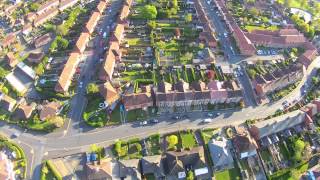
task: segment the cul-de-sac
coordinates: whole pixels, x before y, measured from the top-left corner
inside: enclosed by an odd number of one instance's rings
[[[320,180],[320,0],[0,0],[0,180]]]

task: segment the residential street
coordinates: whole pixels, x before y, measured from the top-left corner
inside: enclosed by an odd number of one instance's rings
[[[292,100],[301,97],[303,91],[301,89],[304,83],[311,79],[310,74],[314,73],[313,69],[318,66],[319,68],[320,60],[319,56],[309,67],[305,76],[298,87],[287,96],[278,101],[277,103],[254,107],[250,107],[246,108],[241,111],[235,111],[231,110],[219,111],[221,115],[215,118],[214,122],[207,124],[202,124],[201,122],[204,116],[204,112],[193,112],[188,114],[190,118],[188,119],[177,121],[172,121],[170,115],[164,115],[158,118],[160,123],[148,126],[140,127],[138,123],[128,123],[120,126],[108,127],[93,130],[87,129],[78,130],[78,133],[67,133],[65,137],[62,131],[59,136],[50,134],[46,135],[42,133],[23,133],[22,129],[2,123],[2,132],[10,137],[15,133],[21,133],[21,135],[13,140],[22,146],[26,152],[28,162],[28,177],[31,177],[33,170],[35,170],[31,179],[38,179],[40,172],[41,158],[46,158],[59,157],[69,153],[83,152],[87,150],[90,145],[94,143],[100,145],[105,145],[112,144],[117,139],[128,139],[134,137],[145,137],[156,132],[163,133],[189,128],[220,127],[228,125],[233,125],[242,123],[246,120],[249,119],[265,117],[272,114],[281,107],[283,102],[286,100]],[[73,106],[74,110],[78,108],[78,106]],[[74,119],[71,121],[81,121],[78,119]]]

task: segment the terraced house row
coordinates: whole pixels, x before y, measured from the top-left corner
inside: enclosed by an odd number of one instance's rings
[[[33,12],[29,13],[25,16],[27,23],[23,26],[22,31],[23,34],[27,35],[32,31],[33,27],[37,27],[41,25],[47,21],[51,19],[59,13],[66,9],[75,5],[78,1],[79,0],[50,0],[43,4],[38,8],[37,12]]]
[[[90,38],[95,29],[98,22],[103,12],[107,6],[109,1],[101,0],[97,6],[95,11],[92,14],[86,25],[83,30],[83,31],[77,41],[73,51],[71,52],[62,72],[57,83],[55,87],[55,91],[61,93],[67,93],[72,81],[72,80],[80,61],[80,59],[85,50],[87,45],[90,40]]]

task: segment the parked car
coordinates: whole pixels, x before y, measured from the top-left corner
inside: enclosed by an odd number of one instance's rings
[[[155,124],[159,122],[159,120],[157,119],[151,119],[150,122]]]
[[[174,116],[170,119],[174,120],[178,120],[182,118],[181,117],[177,115],[178,116]]]
[[[148,124],[148,122],[146,121],[142,121],[138,124],[140,124],[140,126],[144,126]]]
[[[208,118],[205,119],[201,121],[204,123],[211,123],[212,121],[212,119]]]

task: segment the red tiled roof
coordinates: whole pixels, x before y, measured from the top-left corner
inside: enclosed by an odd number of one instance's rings
[[[107,3],[104,1],[100,1],[98,5],[97,4],[97,8],[98,12],[102,14],[106,7]]]
[[[59,13],[58,9],[57,8],[53,8],[37,16],[34,21],[34,26],[36,26],[36,27],[40,25],[53,17]]]
[[[72,6],[78,2],[78,0],[61,0],[60,4],[59,5],[59,10],[62,11],[67,8],[71,7]]]
[[[13,33],[8,34],[3,40],[1,44],[3,46],[1,47],[5,47],[10,46],[14,41],[15,43],[16,37],[14,33]]]
[[[129,6],[128,5],[124,5],[121,10],[119,17],[120,21],[122,22],[128,17],[130,10]]]
[[[116,89],[112,86],[110,82],[107,82],[99,86],[99,90],[100,94],[104,97],[105,101],[110,105],[117,101],[120,97],[120,96]]]
[[[45,55],[43,52],[38,52],[40,53],[30,53],[28,57],[28,61],[32,63],[36,63],[36,64],[40,63],[43,58]]]
[[[89,40],[90,36],[88,33],[81,33],[81,34],[76,43],[75,49],[80,53],[83,53]]]
[[[100,18],[101,14],[98,12],[93,12],[93,13],[90,18],[85,27],[86,27],[86,31],[90,34],[94,31],[97,24]]]
[[[122,39],[122,36],[124,32],[124,25],[122,24],[117,24],[117,25],[113,33],[113,38],[112,40],[117,42],[120,43]]]
[[[52,117],[56,116],[57,112],[61,106],[60,102],[58,102],[52,101],[54,102],[50,102],[44,105],[43,106],[40,112],[40,120],[42,120],[42,121]]]
[[[137,109],[149,107],[153,105],[152,96],[151,98],[151,93],[140,93],[136,94],[128,94],[123,97],[123,102],[126,109],[127,110]]]
[[[27,34],[31,32],[32,28],[32,24],[30,23],[28,23],[24,25],[22,31],[23,34]]]
[[[7,60],[8,64],[11,68],[15,67],[19,62],[15,57],[14,53],[12,52],[8,52],[6,56],[7,56]]]
[[[80,54],[78,53],[71,53],[68,59],[66,64],[65,65],[63,70],[55,87],[55,91],[60,92],[64,92],[68,91],[68,89],[71,83],[72,79],[77,67],[79,62],[79,58]]]
[[[59,4],[59,0],[50,0],[40,6],[37,11],[37,14],[41,14],[45,11],[51,8],[54,8],[58,6]]]
[[[49,33],[46,34],[36,39],[34,43],[35,47],[37,48],[46,44],[50,42],[52,38],[51,39],[51,34]]]

